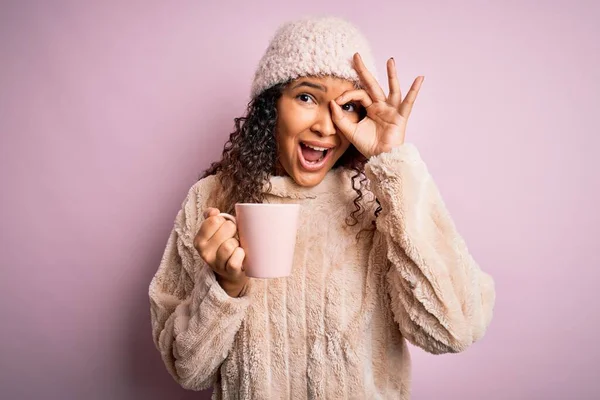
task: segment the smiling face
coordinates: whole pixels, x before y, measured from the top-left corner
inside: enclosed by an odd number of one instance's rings
[[[276,136],[279,152],[279,162],[284,171],[300,186],[311,187],[319,184],[348,148],[350,144],[332,121],[329,102],[335,99],[345,92],[355,88],[353,82],[338,78],[329,77],[303,77],[295,80],[287,85],[277,103],[277,113]],[[359,106],[351,102],[342,106],[345,113],[355,122],[359,121]]]

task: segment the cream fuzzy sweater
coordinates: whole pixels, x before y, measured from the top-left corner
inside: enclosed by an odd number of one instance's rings
[[[321,184],[312,188],[300,188],[289,177],[274,177],[266,201],[272,203],[298,203],[302,205],[293,272],[290,277],[272,280],[252,280],[239,298],[230,298],[216,281],[214,273],[200,258],[193,246],[193,240],[203,220],[202,213],[220,193],[216,177],[205,178],[192,187],[177,217],[163,257],[149,290],[154,341],[170,373],[183,387],[196,390],[214,387],[214,399],[409,399],[410,393],[411,363],[406,341],[434,354],[463,351],[483,335],[490,322],[495,299],[494,281],[479,269],[458,232],[423,161],[414,145],[406,144],[390,152],[371,158],[365,167],[370,184],[363,223],[352,227],[345,224],[356,196],[350,181],[353,172],[339,168],[330,172]],[[372,228],[375,195],[384,209],[376,220],[376,230],[358,235],[359,230]]]

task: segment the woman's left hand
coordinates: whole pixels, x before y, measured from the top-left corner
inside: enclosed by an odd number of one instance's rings
[[[352,90],[346,92],[330,103],[333,122],[354,146],[367,158],[383,153],[388,152],[404,143],[405,132],[408,119],[424,78],[420,76],[416,78],[405,98],[402,97],[394,60],[390,59],[387,63],[387,70],[390,92],[387,97],[379,84],[363,63],[360,56],[357,52],[354,56],[354,65],[365,90]],[[367,116],[357,123],[349,119],[341,108],[341,106],[350,102],[360,102],[367,112]]]

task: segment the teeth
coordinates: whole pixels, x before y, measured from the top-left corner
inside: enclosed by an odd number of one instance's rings
[[[310,144],[303,143],[305,146],[313,149],[319,151],[325,151],[329,149],[326,148],[319,147],[308,145]]]

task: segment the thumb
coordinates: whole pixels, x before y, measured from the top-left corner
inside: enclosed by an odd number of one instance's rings
[[[344,113],[340,106],[336,103],[335,99],[330,102],[330,107],[332,114],[332,119],[334,123],[348,140],[352,141],[352,137],[356,129],[357,124],[350,120]]]

